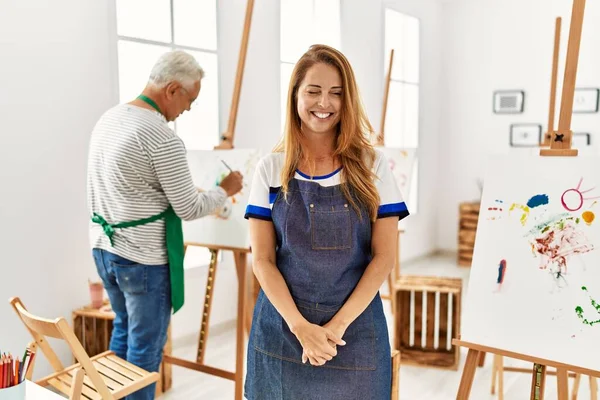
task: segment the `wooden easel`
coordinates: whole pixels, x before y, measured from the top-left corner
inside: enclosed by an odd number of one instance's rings
[[[191,361],[166,355],[164,357],[165,362],[234,381],[235,385],[235,400],[243,400],[244,351],[246,318],[245,320],[247,269],[247,256],[250,252],[250,248],[239,248],[191,242],[185,242],[185,250],[190,246],[195,246],[209,248],[211,255],[206,287],[196,361]],[[208,338],[210,320],[219,251],[229,251],[233,252],[238,280],[238,293],[236,339],[236,363],[234,372],[224,370],[206,365],[204,360]],[[242,81],[253,9],[254,0],[247,0],[247,6],[234,88],[227,131],[222,135],[220,144],[214,149],[232,149],[238,107],[240,98]]]
[[[542,359],[525,354],[512,352],[465,341],[458,339],[453,339],[453,344],[468,348],[468,352],[457,394],[457,400],[469,399],[471,389],[478,360],[482,352],[533,362],[531,394],[530,392],[530,400],[543,400],[546,369],[549,366],[556,368],[558,396],[558,400],[568,400],[568,371],[572,371],[592,377],[600,377],[600,371],[595,371],[554,361]],[[577,149],[571,149],[571,139],[572,133],[570,128],[580,43],[585,5],[585,0],[573,0],[573,5],[562,96],[560,117],[558,131],[552,133],[552,140],[550,149],[540,149],[540,156],[577,156]]]
[[[401,233],[404,233],[404,229],[398,228],[396,244],[396,258],[394,268],[390,275],[387,278],[389,295],[381,295],[381,298],[385,300],[391,300],[392,315],[395,315],[396,303],[394,293],[394,283],[400,279],[400,242],[399,242]],[[385,142],[385,135],[384,131],[385,127],[385,123],[391,78],[394,56],[394,49],[391,49],[388,70],[386,76],[382,114],[379,133],[376,138],[375,146],[383,147]]]
[[[554,128],[555,112],[556,90],[557,84],[558,68],[559,54],[561,30],[561,18],[557,16],[555,24],[554,46],[552,67],[551,84],[549,108],[547,131],[542,138],[541,147],[549,147],[554,134],[555,134]]]
[[[550,96],[547,131],[544,135],[539,147],[550,147],[552,142],[551,140],[556,133],[554,129],[556,94],[560,42],[562,17],[557,17],[555,22],[554,45],[552,65],[551,85]],[[498,355],[494,355],[492,370],[492,378],[491,393],[495,394],[498,388],[498,399],[503,400],[503,392],[504,372],[512,372],[531,373],[532,369],[516,367],[505,367],[503,356]],[[542,378],[532,390],[543,391],[545,375],[556,375],[557,371],[548,370],[543,366],[534,366],[535,374],[542,374]],[[569,373],[568,377],[576,377],[576,373]]]

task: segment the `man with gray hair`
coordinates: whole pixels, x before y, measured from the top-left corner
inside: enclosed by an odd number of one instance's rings
[[[169,128],[168,123],[189,109],[199,94],[204,72],[192,56],[182,51],[172,51],[161,56],[152,69],[147,86],[136,99],[128,103],[115,106],[102,115],[92,132],[88,158],[87,187],[88,205],[91,219],[89,232],[93,258],[115,313],[110,348],[118,356],[148,371],[158,371],[171,314],[180,309],[184,301],[183,272],[183,245],[182,220],[193,220],[210,214],[222,207],[228,197],[238,193],[242,187],[242,175],[238,172],[231,172],[215,189],[200,192],[193,184],[182,140]],[[155,384],[126,397],[137,400],[154,398]]]

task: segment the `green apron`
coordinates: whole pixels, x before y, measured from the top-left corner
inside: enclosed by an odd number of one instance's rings
[[[147,224],[161,219],[165,219],[166,244],[170,274],[171,292],[171,300],[174,314],[184,305],[184,245],[182,225],[182,221],[176,214],[170,205],[166,210],[161,213],[148,218],[114,224],[110,224],[101,216],[95,213],[92,218],[92,222],[100,224],[108,237],[112,246],[114,246],[113,239],[115,229],[133,227]]]
[[[184,241],[183,236],[182,221],[176,214],[170,205],[167,209],[159,214],[140,220],[110,224],[102,217],[94,212],[92,221],[101,225],[111,244],[113,246],[113,236],[116,229],[144,225],[161,219],[165,219],[166,244],[170,274],[171,292],[171,300],[174,314],[184,305]],[[162,113],[154,101],[141,94],[138,98],[149,104],[160,113]]]

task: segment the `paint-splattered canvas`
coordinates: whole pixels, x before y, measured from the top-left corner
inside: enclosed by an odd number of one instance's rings
[[[416,149],[412,148],[400,148],[378,147],[377,149],[383,153],[387,160],[391,169],[397,185],[410,211],[411,207],[409,203],[411,186],[413,174],[413,169],[416,158]],[[399,228],[406,228],[406,221],[411,219],[407,218],[399,222]]]
[[[497,156],[490,159],[486,175],[465,308],[462,340],[600,371],[600,358],[596,349],[600,339],[600,277],[600,226],[596,218],[600,210],[600,157],[583,157]]]
[[[259,151],[251,149],[233,149],[231,150],[195,151],[188,151],[188,161],[194,182],[197,187],[204,190],[209,190],[217,185],[230,173],[225,164],[235,171],[240,171],[244,177],[244,187],[240,193],[227,199],[226,205],[209,216],[193,221],[183,221],[184,241],[219,246],[225,246],[246,249],[250,247],[247,222],[243,219],[253,175],[256,165],[260,157]]]

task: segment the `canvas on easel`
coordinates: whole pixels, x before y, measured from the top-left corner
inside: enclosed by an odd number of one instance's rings
[[[219,185],[222,180],[230,173],[228,166],[234,171],[238,171],[244,176],[244,187],[240,193],[228,198],[224,206],[209,216],[192,221],[183,222],[184,240],[188,242],[201,244],[207,247],[216,246],[235,248],[249,248],[250,244],[247,223],[244,218],[245,207],[247,203],[252,179],[256,165],[260,157],[259,151],[254,149],[232,149],[225,150],[189,151],[187,156],[194,184],[201,190],[208,191]]]
[[[594,370],[600,370],[600,360],[592,350],[600,337],[600,293],[600,247],[600,225],[594,218],[600,211],[600,179],[595,172],[600,166],[600,158],[571,157],[567,158],[498,156],[490,160],[486,176],[469,285],[467,293],[461,340]]]

